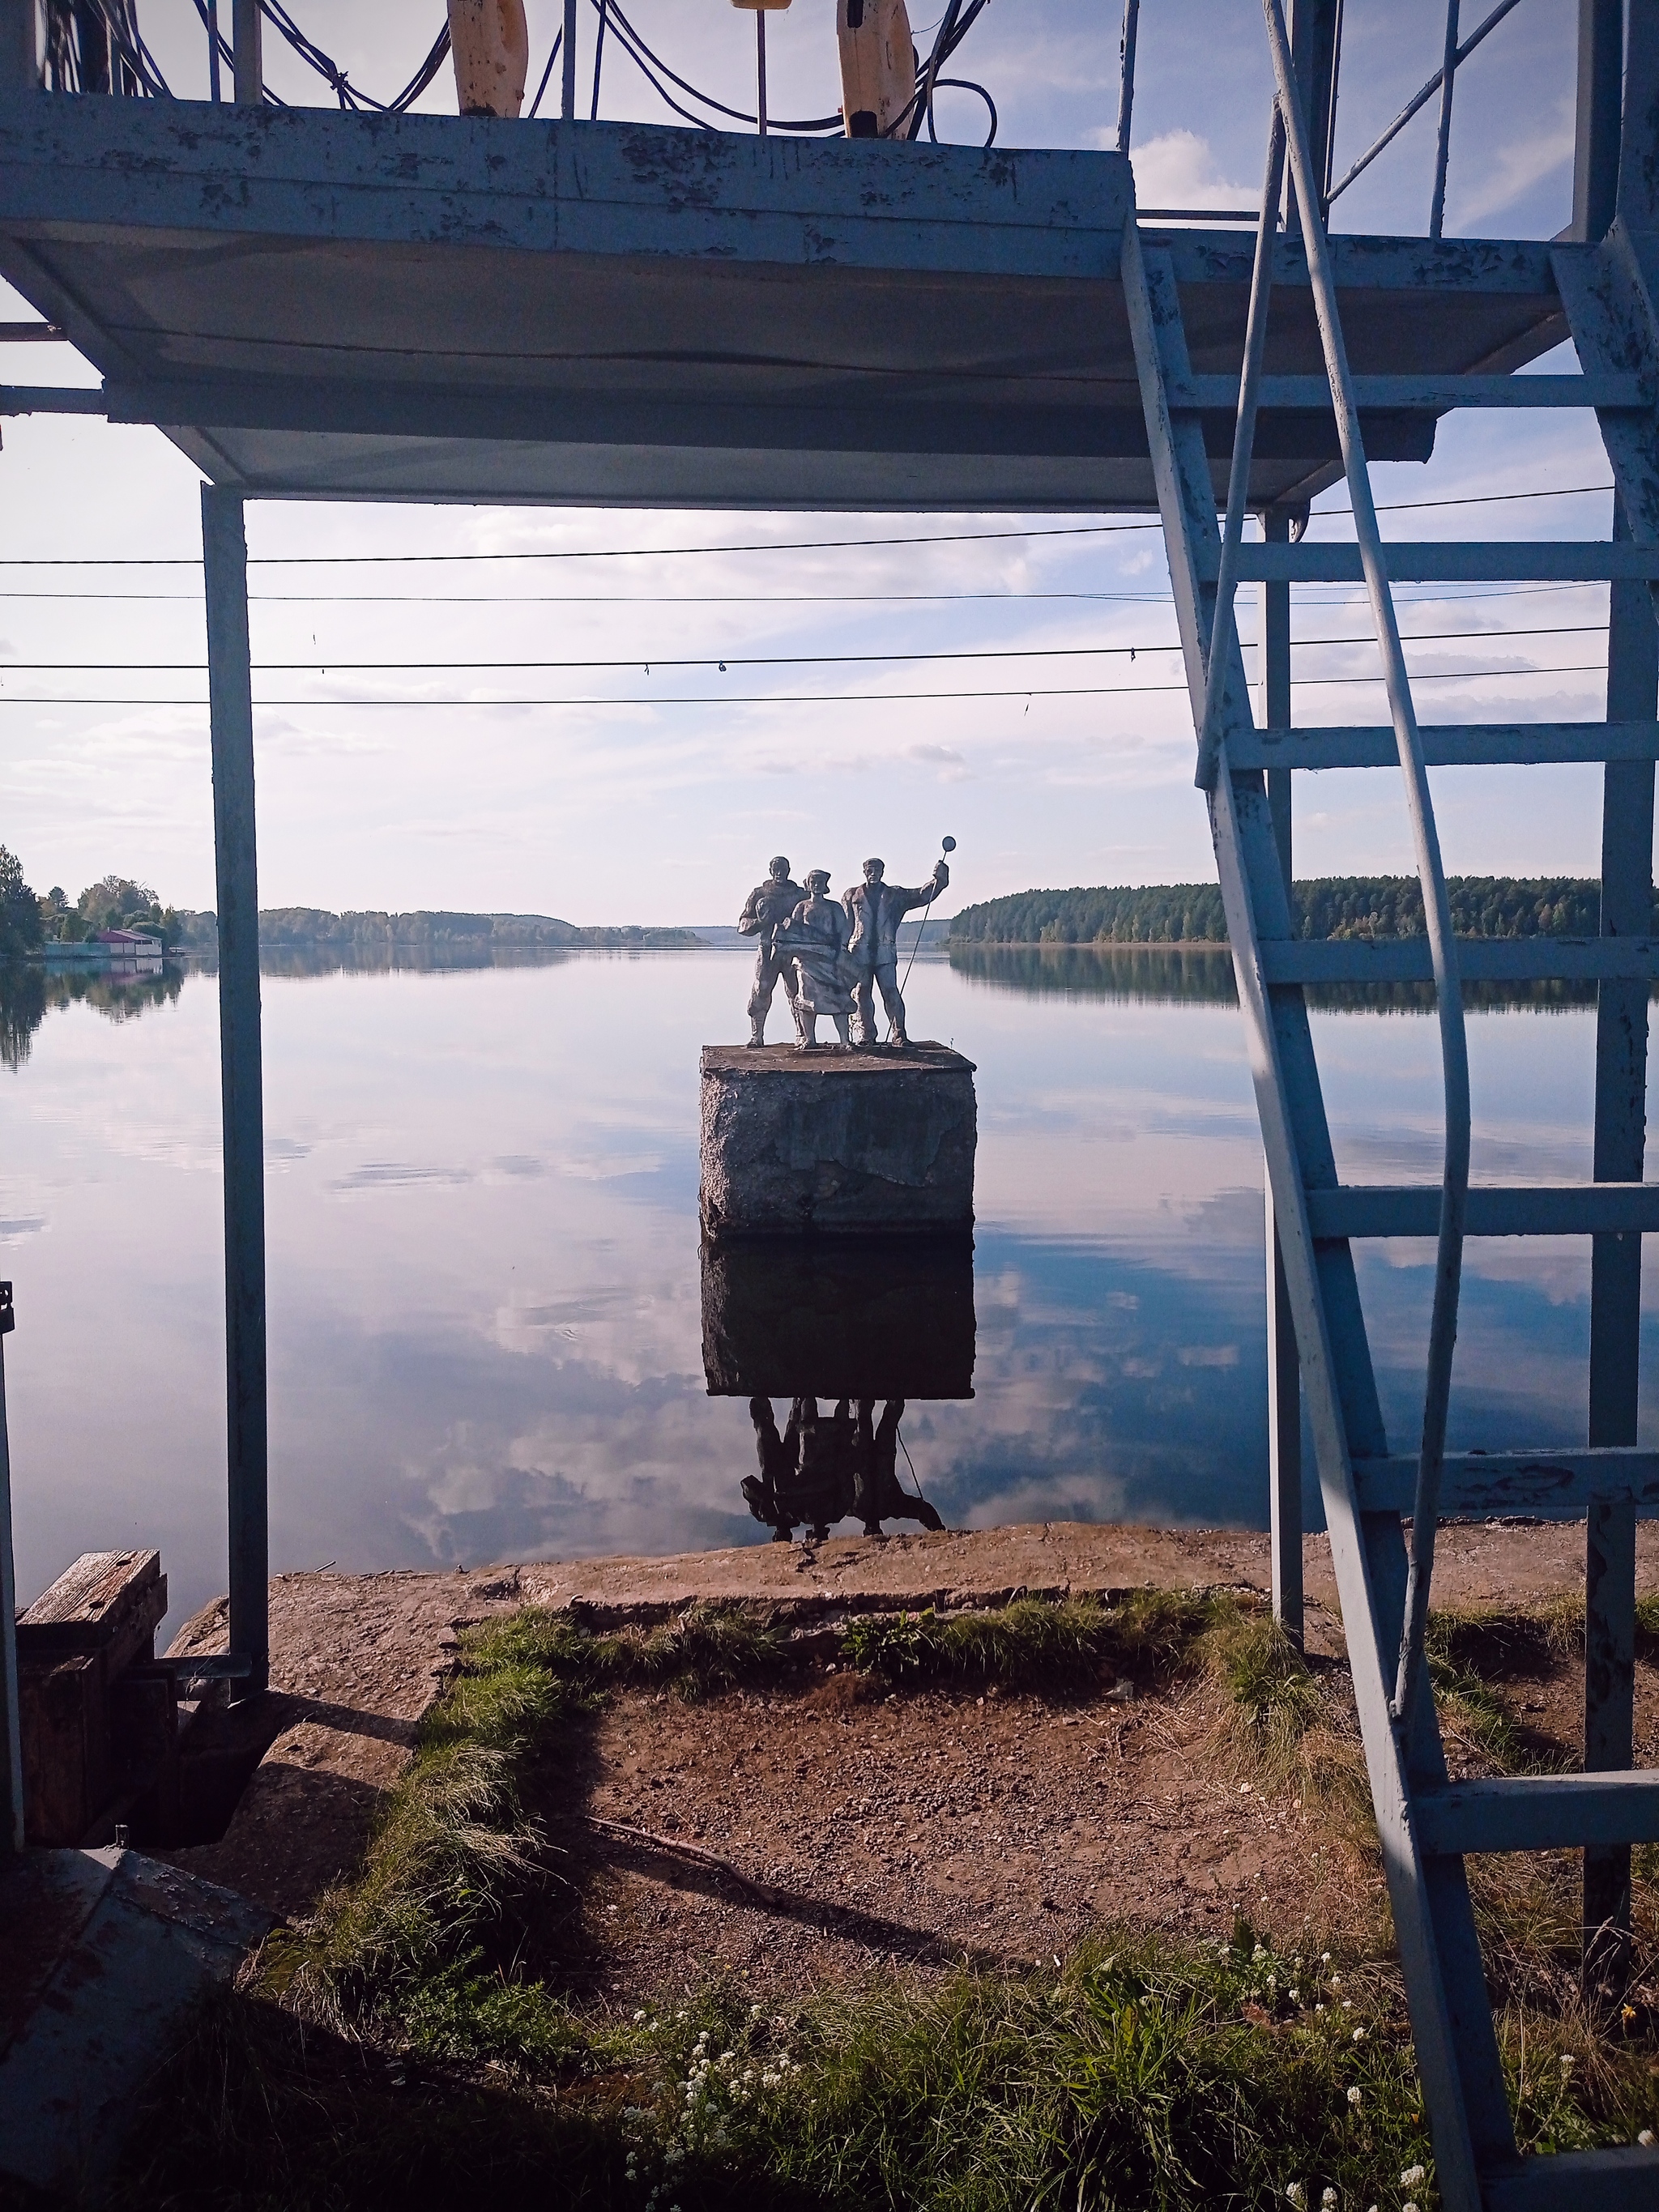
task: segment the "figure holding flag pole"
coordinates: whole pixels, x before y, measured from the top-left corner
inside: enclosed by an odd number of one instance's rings
[[[903,915],[920,906],[928,908],[951,880],[945,854],[955,848],[955,839],[947,837],[928,882],[915,889],[886,884],[884,860],[870,859],[863,864],[863,882],[843,895],[851,928],[845,960],[854,977],[854,994],[857,1024],[856,1042],[866,1049],[878,1046],[873,995],[878,985],[890,1027],[889,1042],[899,1049],[908,1047],[904,1003],[897,974],[897,927]]]

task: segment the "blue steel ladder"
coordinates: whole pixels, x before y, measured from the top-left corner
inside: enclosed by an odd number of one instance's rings
[[[1121,266],[1196,734],[1266,1152],[1271,1197],[1441,2196],[1448,2212],[1659,2206],[1659,2148],[1519,2157],[1464,1864],[1471,1852],[1586,1848],[1587,1964],[1616,1976],[1632,1844],[1659,1839],[1659,1774],[1631,1772],[1635,1518],[1659,1513],[1659,1455],[1634,1449],[1640,1232],[1659,1230],[1659,1187],[1642,1182],[1648,988],[1656,966],[1650,911],[1654,763],[1659,753],[1653,587],[1659,580],[1659,260],[1618,225],[1601,245],[1556,247],[1553,268],[1581,368],[1575,376],[1354,377],[1351,369],[1281,0],[1264,0],[1277,84],[1242,376],[1237,382],[1192,372],[1170,251],[1127,224]],[[1422,1650],[1440,1512],[1588,1517],[1586,1773],[1451,1783]],[[1593,407],[1614,474],[1616,530],[1609,544],[1382,545],[1373,507],[1358,412],[1364,407]],[[1592,1354],[1590,1449],[1446,1455],[1443,1437],[1465,1235],[1593,1235],[1593,1309],[1613,1323]],[[1417,726],[1389,588],[1393,582],[1483,580],[1611,581],[1608,719],[1603,723]],[[1455,940],[1426,773],[1431,764],[1607,763],[1602,935],[1594,942]],[[1583,1186],[1469,1186],[1469,1095],[1459,975],[1497,978],[1581,977],[1599,986],[1595,1181]],[[1445,1160],[1438,1187],[1345,1186],[1339,1182],[1303,992],[1313,981],[1430,979],[1435,981],[1446,1097]],[[1267,776],[1273,769],[1400,766],[1427,918],[1427,938],[1390,948],[1297,941]],[[1237,582],[1364,582],[1383,659],[1391,720],[1377,727],[1257,728],[1232,609]],[[1423,1434],[1415,1455],[1389,1452],[1351,1250],[1352,1238],[1434,1235],[1438,1247]],[[1334,410],[1356,527],[1353,545],[1242,542],[1255,416],[1261,405]],[[1323,376],[1268,377],[1262,369],[1275,261],[1293,250],[1274,234],[1287,156],[1325,358]],[[1227,507],[1219,527],[1200,417],[1220,404],[1238,410]]]

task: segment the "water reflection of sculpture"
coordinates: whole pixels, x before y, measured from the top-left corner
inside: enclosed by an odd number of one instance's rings
[[[772,1527],[775,1540],[789,1541],[798,1524],[816,1541],[827,1539],[831,1523],[851,1515],[860,1518],[866,1535],[880,1536],[885,1519],[915,1519],[931,1532],[943,1528],[941,1516],[925,1498],[905,1492],[898,1482],[896,1461],[905,1401],[888,1400],[878,1422],[873,1399],[841,1400],[830,1415],[820,1414],[816,1397],[795,1398],[781,1436],[770,1400],[757,1396],[749,1401],[761,1474],[744,1478],[741,1489],[753,1517]]]

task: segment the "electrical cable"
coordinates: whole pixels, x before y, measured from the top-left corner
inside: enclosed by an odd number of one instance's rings
[[[1042,538],[1147,533],[1162,529],[1159,521],[1152,520],[964,532],[945,532],[831,540],[764,542],[742,544],[582,549],[540,549],[495,552],[250,556],[249,567],[469,563],[511,561],[599,559],[874,549],[888,546],[988,543]],[[200,556],[0,556],[0,568],[201,568]],[[1611,492],[1612,485],[1601,484],[1378,504],[1378,512],[1405,512],[1543,498],[1588,495]],[[1346,514],[1347,508],[1319,510],[1314,519]]]
[[[403,113],[431,84],[451,50],[450,31],[447,19],[425,59],[406,86],[389,100],[382,101],[351,85],[345,71],[298,25],[282,0],[260,0],[261,13],[304,63],[331,86],[342,110]]]
[[[878,653],[678,656],[538,659],[349,660],[319,654],[304,660],[251,662],[252,672],[335,674],[581,671],[661,667],[670,669],[826,665],[884,665],[1041,659],[1174,653],[1184,650],[1178,641],[1161,644],[1121,643],[1078,646],[948,649]],[[50,661],[0,659],[0,678],[9,672],[83,673],[100,672],[207,672],[206,662]],[[1452,632],[1402,633],[1402,641],[1425,644],[1565,635],[1607,635],[1606,623]],[[1294,647],[1321,648],[1374,644],[1373,635],[1291,641]],[[1243,639],[1241,647],[1252,650],[1257,641]]]
[[[605,0],[605,13],[612,31],[659,97],[684,118],[706,130],[714,127],[676,102],[652,72],[659,71],[685,94],[720,115],[743,124],[757,124],[757,114],[734,108],[702,92],[674,71],[652,49],[615,0]],[[786,120],[768,117],[768,131],[805,135],[841,131],[844,125],[840,112],[821,118]],[[597,11],[602,0],[590,0]]]
[[[734,704],[863,706],[868,703],[914,703],[946,701],[1138,696],[1189,693],[1184,682],[1147,685],[1036,686],[896,693],[869,692],[793,695],[629,695],[494,699],[408,697],[255,699],[256,709],[374,708],[465,710],[471,709],[689,706],[725,709]],[[208,708],[207,699],[12,695],[0,688],[0,705],[137,708]],[[1413,676],[1413,683],[1491,681],[1585,674],[1606,676],[1605,659],[1598,663],[1514,669],[1438,670]],[[1336,676],[1296,678],[1293,689],[1375,686],[1382,682],[1381,676]]]
[[[547,64],[526,119],[535,119],[562,47],[563,27],[562,22],[559,29],[556,32]]]

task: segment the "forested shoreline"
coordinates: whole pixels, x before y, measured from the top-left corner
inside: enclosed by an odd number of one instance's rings
[[[951,942],[1003,945],[1225,944],[1227,933],[1219,887],[1213,883],[1028,890],[964,907],[951,923]],[[1600,885],[1596,878],[1522,878],[1468,876],[1448,878],[1454,926],[1459,935],[1498,938],[1595,936],[1599,932]],[[1383,939],[1422,935],[1425,930],[1421,892],[1416,878],[1407,875],[1303,879],[1293,885],[1296,935],[1305,939]]]

